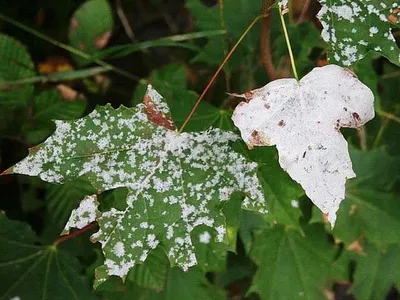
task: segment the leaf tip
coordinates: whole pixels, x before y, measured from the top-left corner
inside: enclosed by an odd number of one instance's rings
[[[169,108],[163,97],[150,85],[148,85],[146,93],[143,99],[144,107],[148,120],[155,124],[163,127],[169,130],[176,130],[176,127],[172,119]]]
[[[7,169],[1,172],[0,175],[1,176],[12,174],[13,174],[12,169],[13,168],[8,168],[10,169]]]

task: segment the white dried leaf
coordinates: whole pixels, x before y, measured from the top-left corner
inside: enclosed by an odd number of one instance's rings
[[[241,96],[251,101],[240,103],[235,110],[232,118],[236,126],[240,129],[242,138],[250,148],[254,146],[269,146],[276,145],[279,153],[279,162],[282,168],[287,171],[292,178],[301,184],[307,195],[321,211],[327,215],[329,221],[334,225],[338,208],[345,195],[345,187],[346,179],[355,177],[348,151],[348,145],[340,131],[341,127],[358,128],[374,117],[373,94],[369,88],[359,81],[351,71],[335,65],[329,65],[321,68],[315,68],[298,82],[294,79],[282,79],[271,82],[262,88],[251,91]]]

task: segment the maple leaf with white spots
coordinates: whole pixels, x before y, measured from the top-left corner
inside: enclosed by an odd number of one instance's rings
[[[355,177],[348,151],[348,144],[340,132],[341,127],[358,128],[374,117],[374,109],[373,105],[374,97],[370,89],[358,80],[354,74],[348,70],[335,65],[328,65],[320,68],[315,68],[307,75],[298,82],[294,79],[281,79],[271,82],[265,86],[242,95],[248,102],[242,102],[236,107],[232,119],[240,131],[243,139],[250,148],[254,146],[269,146],[276,145],[279,155],[279,162],[282,168],[287,171],[292,178],[301,184],[307,195],[321,211],[327,215],[330,222],[334,224],[339,206],[345,195],[345,187],[346,179]]]
[[[322,7],[317,15],[323,27],[321,34],[323,39],[330,44],[329,59],[331,63],[335,63],[344,66],[349,66],[354,64],[365,56],[368,52],[373,51],[377,52],[389,59],[391,62],[400,66],[400,50],[397,45],[391,29],[399,26],[400,22],[400,1],[396,0],[373,0],[363,1],[341,0],[319,0]]]
[[[121,107],[115,110],[111,106],[99,107],[87,116],[75,121],[56,121],[56,130],[44,143],[30,149],[28,156],[6,172],[38,176],[45,181],[61,183],[78,177],[89,181],[98,192],[123,187],[128,189],[127,199],[119,199],[118,207],[97,213],[97,204],[93,201],[85,203],[72,215],[73,223],[87,223],[91,216],[96,215],[100,230],[92,236],[92,240],[101,243],[105,258],[104,264],[96,274],[96,285],[104,281],[108,276],[115,275],[124,278],[132,267],[145,261],[150,251],[160,245],[164,248],[171,263],[185,270],[197,263],[195,247],[192,238],[197,238],[203,243],[209,241],[210,237],[204,234],[192,237],[191,233],[197,226],[207,226],[216,232],[215,240],[222,243],[227,242],[225,218],[222,212],[223,205],[234,191],[241,191],[247,194],[241,206],[245,209],[267,213],[263,192],[257,177],[257,164],[249,161],[231,149],[229,143],[238,139],[237,135],[217,129],[210,129],[204,132],[182,133],[178,134],[165,101],[150,85],[142,103],[134,108]],[[81,220],[75,216],[82,216]]]

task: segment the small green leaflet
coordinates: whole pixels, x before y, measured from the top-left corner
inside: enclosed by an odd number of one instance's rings
[[[70,45],[92,55],[98,54],[107,44],[112,34],[113,26],[113,12],[109,3],[107,0],[90,0],[84,2],[74,13],[71,19],[68,34]],[[78,65],[87,65],[90,61],[74,55],[73,57]]]
[[[246,194],[241,208],[267,213],[263,192],[257,177],[257,164],[247,160],[230,148],[229,142],[239,139],[235,134],[218,129],[189,133],[177,133],[166,102],[150,85],[142,103],[133,108],[121,107],[115,110],[110,106],[98,107],[86,117],[75,121],[56,121],[56,130],[45,142],[31,149],[28,156],[6,172],[38,176],[45,181],[60,183],[80,177],[89,181],[98,192],[127,186],[129,192],[126,199],[118,199],[124,203],[118,203],[109,210],[100,213],[97,220],[101,229],[92,236],[93,241],[101,242],[106,264],[97,270],[97,285],[113,274],[124,278],[133,266],[146,260],[150,251],[160,244],[165,250],[172,264],[186,270],[197,263],[195,244],[192,240],[191,232],[199,226],[205,226],[211,230],[197,236],[200,242],[207,244],[215,234],[215,242],[227,242],[225,218],[222,212],[223,206],[234,191],[240,191]]]
[[[318,16],[323,27],[321,35],[324,40],[329,43],[332,49],[329,55],[330,62],[344,66],[348,66],[352,65],[362,58],[370,51],[374,51],[379,53],[387,58],[396,65],[400,65],[400,51],[390,29],[399,27],[400,9],[400,2],[396,0],[374,0],[362,1],[340,0],[319,0],[322,6]]]

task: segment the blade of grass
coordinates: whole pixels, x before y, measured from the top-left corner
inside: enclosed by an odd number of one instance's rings
[[[215,30],[211,31],[206,31],[177,35],[161,38],[156,40],[146,41],[134,44],[119,45],[111,47],[101,51],[93,57],[99,59],[103,59],[109,56],[112,58],[119,58],[130,54],[136,52],[146,50],[153,47],[175,47],[184,48],[195,51],[199,51],[199,48],[197,46],[180,43],[181,42],[198,39],[214,36],[226,34],[226,30]]]
[[[63,43],[57,41],[29,27],[13,19],[8,17],[1,13],[0,14],[0,19],[17,27],[33,35],[54,45],[76,55],[87,60],[97,64],[102,67],[107,68],[116,73],[127,78],[139,82],[140,78],[126,71],[116,67],[103,61],[99,59],[94,58],[89,54],[70,46]]]
[[[39,82],[44,83],[50,82],[67,81],[85,78],[106,72],[111,71],[111,68],[101,67],[95,67],[91,68],[73,71],[56,72],[51,74],[19,79],[11,81],[0,82],[0,87],[4,85],[7,86],[11,86],[15,85],[35,83]]]

